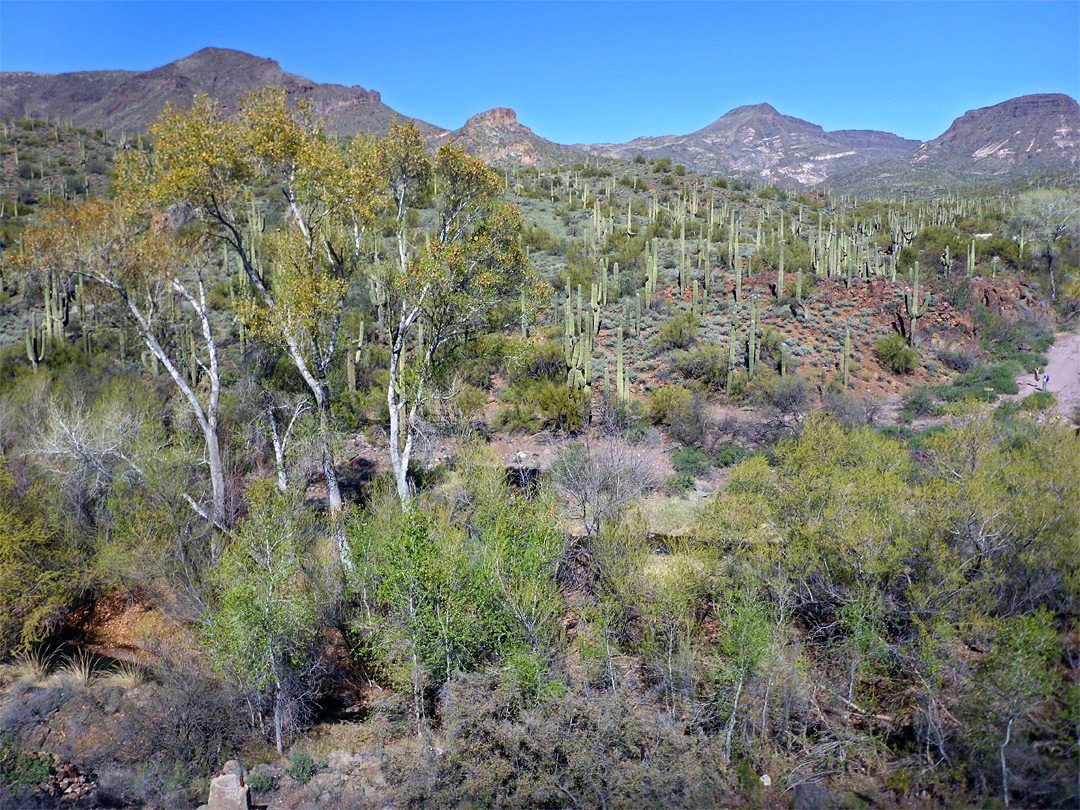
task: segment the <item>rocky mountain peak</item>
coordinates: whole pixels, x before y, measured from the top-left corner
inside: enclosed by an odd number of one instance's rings
[[[516,113],[513,109],[502,107],[497,107],[485,112],[480,113],[469,118],[465,124],[464,129],[499,128],[518,124]]]

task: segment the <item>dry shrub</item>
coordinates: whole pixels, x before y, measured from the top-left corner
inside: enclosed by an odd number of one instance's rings
[[[718,807],[730,794],[726,780],[727,768],[716,740],[689,730],[627,692],[568,693],[521,708],[512,689],[493,672],[457,677],[444,687],[439,705],[445,738],[441,745],[425,744],[417,754],[388,755],[384,768],[402,806],[414,808],[460,806],[505,807]]]

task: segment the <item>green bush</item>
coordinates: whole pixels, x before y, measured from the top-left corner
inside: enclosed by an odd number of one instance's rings
[[[655,342],[662,348],[676,348],[685,349],[693,342],[696,336],[698,324],[694,314],[687,312],[680,312],[671,317],[661,325]]]
[[[689,408],[693,399],[693,391],[678,385],[668,385],[652,390],[647,394],[646,405],[649,417],[655,424],[671,425],[673,420],[680,413]]]
[[[277,785],[277,778],[269,774],[260,772],[251,774],[245,778],[245,783],[254,793],[265,793],[275,790]]]
[[[307,752],[299,752],[291,757],[290,764],[286,770],[286,774],[294,779],[301,784],[307,784],[321,767]]]
[[[541,429],[556,430],[577,433],[585,426],[587,405],[584,391],[570,389],[564,382],[548,379],[528,379],[511,386],[504,397],[505,406],[496,416],[494,426],[498,431],[534,433]]]
[[[726,383],[728,364],[728,353],[715,343],[708,343],[701,347],[679,355],[676,359],[674,364],[676,369],[688,379],[699,380],[711,389],[720,391]]]
[[[706,453],[697,446],[677,448],[670,455],[673,468],[679,473],[689,475],[695,478],[701,477],[707,474],[712,466]]]
[[[897,334],[893,334],[877,342],[875,351],[881,365],[897,374],[909,374],[918,366],[919,360],[918,352],[907,344],[903,337]]]
[[[742,447],[735,445],[723,445],[716,448],[713,455],[713,461],[715,465],[720,468],[728,467],[738,463],[744,459],[747,455],[747,451]]]
[[[51,753],[23,751],[19,748],[13,735],[0,736],[0,785],[7,787],[29,788],[40,785],[47,781],[55,766],[55,759]]]
[[[913,416],[931,416],[936,413],[935,398],[932,390],[924,386],[910,388],[902,397],[903,411]]]
[[[956,402],[967,399],[976,399],[993,402],[1002,394],[1012,395],[1018,393],[1019,389],[1015,380],[1015,368],[1009,364],[1001,363],[993,365],[982,366],[958,377],[952,383],[938,386],[934,390],[940,400],[947,402]]]

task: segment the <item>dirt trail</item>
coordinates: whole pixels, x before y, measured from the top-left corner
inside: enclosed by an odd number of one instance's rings
[[[1067,420],[1076,408],[1080,407],[1080,335],[1068,333],[1059,333],[1047,354],[1048,361],[1047,372],[1050,378],[1047,390],[1056,395],[1056,411]],[[1034,380],[1032,375],[1024,375],[1018,379],[1022,396],[1034,390]]]

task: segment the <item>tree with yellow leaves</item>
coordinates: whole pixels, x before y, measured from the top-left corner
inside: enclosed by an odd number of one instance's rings
[[[138,218],[121,204],[92,199],[77,206],[57,202],[43,213],[38,224],[27,229],[22,258],[29,271],[47,276],[82,277],[116,299],[149,352],[161,363],[191,408],[203,434],[213,499],[209,513],[185,492],[181,496],[219,529],[226,528],[224,468],[218,433],[218,415],[221,386],[217,341],[207,305],[206,281],[211,262],[206,242],[200,235],[180,237],[167,224]],[[180,327],[176,316],[164,317],[165,300],[173,294],[180,296],[190,313],[189,355],[181,359],[184,349],[177,337]],[[184,361],[195,363],[208,384],[202,386],[184,372]],[[216,557],[216,543],[211,554]]]
[[[389,381],[387,391],[390,420],[390,453],[399,499],[404,503],[412,499],[407,473],[422,408],[430,396],[440,369],[459,346],[501,327],[520,312],[520,302],[538,297],[538,283],[518,239],[523,227],[519,210],[500,201],[500,178],[478,159],[451,144],[442,145],[431,159],[424,150],[423,137],[411,122],[394,122],[387,137],[376,143],[376,158],[390,214],[394,222],[395,261],[375,268],[377,303],[386,314],[390,347]],[[409,211],[431,191],[435,191],[436,218],[433,227],[422,234],[411,231]],[[414,334],[415,351],[407,356],[405,347]]]
[[[253,291],[253,301],[244,309],[256,335],[280,345],[288,353],[313,398],[320,431],[322,464],[331,514],[338,514],[343,507],[330,437],[330,398],[327,376],[338,346],[338,333],[349,281],[359,269],[378,185],[369,144],[360,138],[344,151],[330,142],[307,104],[291,105],[284,89],[274,87],[243,101],[238,119],[229,119],[215,101],[199,96],[188,111],[167,107],[152,130],[153,152],[127,155],[118,168],[118,188],[130,203],[158,210],[180,207],[200,223],[204,231],[224,243],[229,252],[238,257]],[[279,185],[286,200],[282,228],[264,235],[264,220],[255,201],[259,186]]]

